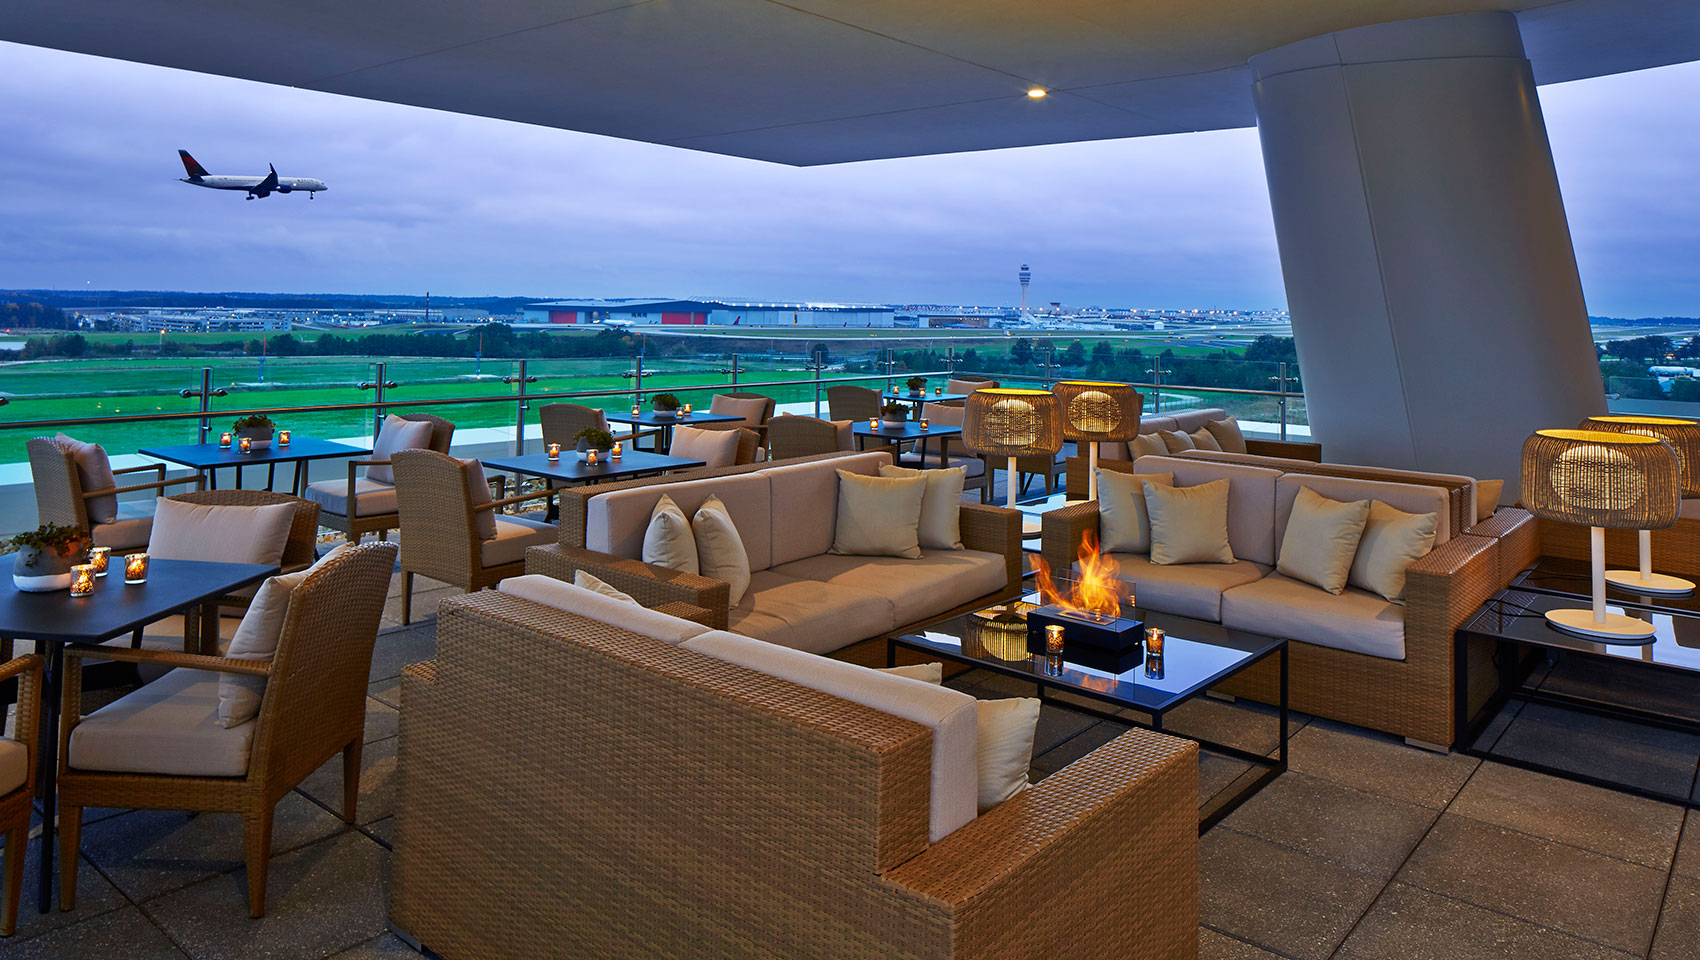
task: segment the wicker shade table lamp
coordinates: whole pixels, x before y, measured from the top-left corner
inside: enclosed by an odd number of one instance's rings
[[[1677,519],[1680,501],[1679,468],[1675,451],[1663,441],[1646,435],[1584,430],[1539,430],[1524,442],[1521,461],[1521,500],[1526,510],[1541,518],[1590,526],[1591,532],[1592,609],[1555,609],[1545,614],[1549,624],[1561,630],[1605,643],[1648,643],[1655,632],[1652,623],[1605,610],[1604,528],[1646,530],[1670,527]]]
[[[1097,499],[1097,473],[1100,441],[1125,442],[1137,437],[1144,398],[1130,384],[1122,383],[1084,381],[1058,381],[1053,389],[1059,403],[1064,439],[1088,445],[1088,500]]]
[[[1700,421],[1680,418],[1652,416],[1603,415],[1589,418],[1579,425],[1580,429],[1644,435],[1662,440],[1671,446],[1678,459],[1680,474],[1680,498],[1700,498]],[[1669,595],[1687,594],[1695,590],[1695,583],[1683,578],[1653,573],[1651,566],[1651,530],[1639,530],[1639,570],[1606,570],[1606,582],[1640,594]]]
[[[1057,396],[1050,391],[1025,389],[980,389],[970,394],[964,406],[963,442],[972,450],[983,455],[1008,457],[1006,506],[1016,509],[1017,479],[1017,458],[1029,456],[1053,457],[1063,446],[1062,418]],[[1023,537],[1037,536],[1040,524],[1037,518],[1023,518]]]

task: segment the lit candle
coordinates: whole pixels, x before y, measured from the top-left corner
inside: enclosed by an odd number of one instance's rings
[[[137,584],[145,582],[148,574],[149,556],[145,553],[136,553],[125,556],[125,583]]]
[[[596,449],[592,448],[587,451],[586,463],[594,467],[598,462],[598,453]]]
[[[923,418],[918,422],[919,430],[926,431],[930,429],[930,424],[928,418]]]
[[[622,445],[618,442],[615,442],[611,449],[611,459],[621,459],[623,451]]]
[[[631,410],[631,415],[633,418],[637,418],[641,416],[641,407],[635,403]]]
[[[245,454],[251,453],[252,445],[251,437],[244,436],[239,439],[239,449],[240,453]]]
[[[1153,627],[1146,629],[1145,642],[1146,653],[1150,656],[1160,658],[1164,653],[1165,632],[1162,628]]]
[[[91,547],[89,557],[90,565],[94,567],[95,577],[105,577],[109,569],[111,547]]]
[[[227,448],[231,446],[232,442],[232,434],[229,432],[224,432],[220,434],[219,445],[222,448]]]
[[[550,461],[555,461],[559,459],[560,448],[560,444],[556,442],[551,442],[547,444],[547,456]]]
[[[935,387],[935,395],[943,395],[943,387]]]
[[[692,405],[688,403],[684,403],[682,410],[682,415],[687,417],[691,415],[692,411]]]
[[[285,429],[278,432],[278,441],[280,446],[285,446],[289,445],[291,435],[289,430]]]
[[[871,430],[877,430],[879,427],[879,419],[876,417],[871,417],[868,422],[868,428]]]
[[[1048,655],[1059,655],[1063,652],[1064,638],[1064,626],[1053,624],[1045,626],[1045,635],[1046,651]]]
[[[93,592],[95,577],[95,569],[93,564],[79,564],[72,566],[71,570],[73,577],[70,587],[70,595],[74,597],[86,596]]]

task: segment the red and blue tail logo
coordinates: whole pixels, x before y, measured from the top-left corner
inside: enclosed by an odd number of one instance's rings
[[[189,176],[193,178],[197,178],[204,177],[209,175],[205,168],[200,165],[187,151],[179,149],[179,154],[186,171]]]

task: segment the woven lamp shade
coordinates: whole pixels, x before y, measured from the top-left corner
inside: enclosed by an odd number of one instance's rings
[[[1053,387],[1062,415],[1062,431],[1065,439],[1081,442],[1127,441],[1137,436],[1144,399],[1133,386],[1125,383],[1082,381],[1059,381]]]
[[[1700,498],[1700,421],[1680,418],[1652,416],[1604,415],[1587,418],[1579,425],[1579,429],[1643,435],[1663,440],[1673,448],[1679,462],[1681,478],[1681,497],[1686,498]]]
[[[1016,389],[981,389],[970,394],[965,405],[963,433],[964,443],[975,452],[992,456],[1019,457],[1056,454],[1063,446],[1063,430],[1060,403],[1051,391]]]
[[[1524,442],[1521,464],[1521,499],[1525,509],[1542,518],[1594,527],[1643,530],[1667,528],[1675,523],[1680,509],[1680,470],[1675,451],[1663,441],[1643,434],[1554,429],[1537,431]]]

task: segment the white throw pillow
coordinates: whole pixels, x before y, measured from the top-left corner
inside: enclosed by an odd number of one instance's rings
[[[708,429],[681,425],[674,428],[669,454],[675,457],[702,461],[708,467],[722,467],[735,465],[739,432],[734,429]]]
[[[697,547],[690,523],[683,512],[669,496],[663,494],[655,506],[642,543],[641,559],[644,563],[697,575],[700,571]]]
[[[1281,544],[1276,569],[1284,576],[1313,584],[1331,594],[1338,595],[1344,591],[1371,506],[1369,499],[1345,502],[1325,498],[1306,486],[1298,490]]]
[[[1165,487],[1145,481],[1143,485],[1151,527],[1150,562],[1160,565],[1202,562],[1231,564],[1235,562],[1228,535],[1228,500],[1230,480],[1223,478],[1190,487]]]
[[[253,506],[196,504],[161,498],[157,503],[147,551],[153,558],[216,562],[280,564],[296,512],[296,504],[284,503]]]
[[[79,441],[61,432],[55,438],[56,442],[71,453],[79,476],[79,484],[84,492],[115,488],[116,482],[108,455],[101,445]],[[108,523],[116,520],[118,502],[116,494],[92,498],[86,501],[86,509],[90,523]]]
[[[1432,550],[1439,521],[1436,513],[1414,514],[1404,512],[1375,500],[1371,505],[1363,532],[1349,572],[1348,583],[1375,593],[1392,602],[1403,603],[1408,568]]]
[[[1150,550],[1151,540],[1150,523],[1143,486],[1146,481],[1166,486],[1173,486],[1173,473],[1134,474],[1102,468],[1098,469],[1098,491],[1100,547],[1103,552],[1146,553]]]
[[[636,599],[581,569],[574,572],[573,585],[606,597],[637,606],[641,606]]]
[[[977,748],[978,792],[978,812],[983,814],[1027,787],[1041,702],[1035,698],[1012,698],[999,700],[980,700],[977,705],[978,744]]]
[[[372,460],[388,461],[396,451],[407,449],[428,449],[433,425],[428,421],[412,421],[391,414],[383,423],[373,449]],[[367,467],[366,479],[393,485],[393,471],[388,463]]]
[[[232,659],[270,661],[274,659],[293,592],[310,574],[317,571],[332,559],[353,548],[354,544],[344,543],[329,552],[307,570],[271,577],[261,585],[230,641],[225,656]],[[230,674],[219,674],[219,700],[218,715],[221,726],[228,729],[245,722],[257,715],[267,682],[267,677]]]
[[[923,477],[873,477],[837,470],[839,484],[834,541],[829,553],[843,555],[892,556],[914,559],[920,558],[919,525],[927,483]]]
[[[962,496],[966,480],[966,470],[962,468],[947,468],[920,470],[884,465],[880,469],[880,477],[921,477],[926,483],[918,532],[918,541],[921,548],[957,550],[964,549],[960,534],[960,519]]]
[[[729,583],[729,604],[736,608],[747,591],[751,578],[750,564],[746,550],[727,508],[718,496],[710,495],[693,516],[691,526],[696,545],[700,575]]]
[[[476,536],[481,540],[491,540],[497,536],[497,523],[494,508],[481,510],[475,508],[481,505],[491,503],[492,499],[489,483],[480,461],[476,459],[462,459],[458,461],[468,467],[467,480],[467,487],[474,510],[474,517]]]
[[[935,662],[921,664],[903,665],[885,668],[877,668],[881,672],[934,684],[942,684],[942,663]]]

